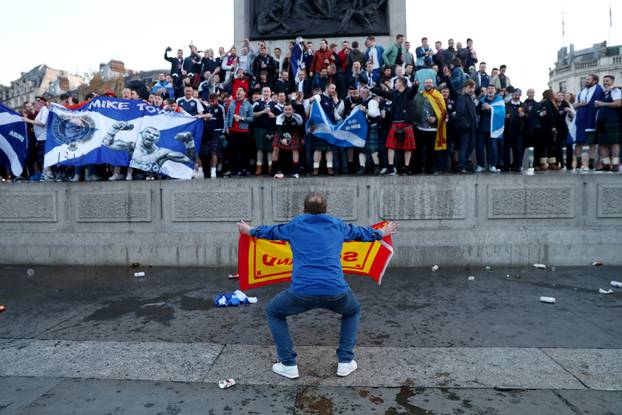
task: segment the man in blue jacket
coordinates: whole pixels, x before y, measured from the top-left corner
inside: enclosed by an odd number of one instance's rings
[[[277,352],[280,362],[273,365],[272,370],[279,375],[292,379],[299,378],[299,373],[296,361],[297,355],[294,350],[287,323],[286,317],[319,308],[327,309],[342,315],[340,342],[337,350],[338,364],[337,376],[345,377],[357,369],[353,351],[360,315],[360,305],[344,278],[340,259],[343,242],[348,241],[372,242],[394,233],[398,224],[391,222],[379,230],[347,224],[338,219],[326,214],[327,204],[325,197],[321,193],[311,192],[304,201],[304,214],[297,217],[287,224],[268,226],[251,227],[242,221],[237,225],[240,233],[263,239],[286,241],[290,243],[293,256],[292,282],[290,287],[276,296],[266,308],[269,326],[276,345]]]

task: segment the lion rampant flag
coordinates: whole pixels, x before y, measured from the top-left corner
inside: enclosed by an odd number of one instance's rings
[[[241,234],[239,239],[238,262],[238,270],[240,285],[240,289],[244,291],[252,288],[290,281],[293,267],[293,258],[289,243],[282,241],[272,241],[260,239]],[[365,276],[369,276],[380,286],[385,271],[393,254],[393,247],[391,237],[389,236],[378,241],[372,242],[344,242],[341,257],[342,268],[344,273]],[[381,229],[387,222],[383,222],[372,226],[375,229]]]

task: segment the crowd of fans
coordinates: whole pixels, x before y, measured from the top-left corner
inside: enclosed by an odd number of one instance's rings
[[[147,100],[152,105],[202,118],[205,122],[204,134],[196,162],[196,177],[216,178],[220,176],[273,175],[278,178],[320,174],[395,175],[520,171],[533,165],[536,170],[618,171],[620,159],[622,96],[613,76],[605,76],[600,86],[598,75],[588,75],[584,89],[577,95],[547,90],[537,99],[532,88],[524,92],[512,84],[505,65],[492,68],[478,58],[471,39],[467,39],[465,46],[450,39],[446,48],[439,40],[431,47],[425,37],[415,49],[399,34],[394,43],[385,47],[378,45],[374,36],[367,37],[364,45],[346,41],[339,45],[321,39],[318,46],[299,37],[290,43],[287,51],[271,50],[263,40],[254,45],[247,40],[241,48],[199,51],[193,44],[187,57],[181,48],[172,56],[170,47],[165,50],[164,59],[170,63],[170,72],[151,85],[131,85],[123,91],[122,98]],[[35,103],[25,104],[24,118],[30,125],[31,150],[24,178],[47,180],[123,180],[159,178],[136,170],[105,166],[42,169],[48,102],[40,96]],[[369,128],[365,148],[339,148],[305,131],[305,123],[313,101],[318,101],[332,124],[344,119],[357,108],[365,113]],[[499,132],[494,107],[504,106],[503,132]],[[69,106],[75,104],[69,96],[63,96],[60,103]],[[582,156],[583,146],[589,147],[589,156]]]

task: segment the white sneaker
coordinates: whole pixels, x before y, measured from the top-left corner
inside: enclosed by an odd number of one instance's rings
[[[378,174],[381,175],[385,175],[387,171],[387,168],[382,168],[379,172]]]
[[[133,175],[127,175],[125,178],[126,181],[132,181],[133,179]]]
[[[284,366],[281,362],[273,364],[272,368],[273,372],[277,374],[285,377],[291,379],[295,379],[299,377],[299,373],[297,365],[295,366]]]
[[[80,180],[80,175],[74,175],[70,180],[70,182],[79,182]]]
[[[476,173],[480,173],[485,171],[485,169],[483,167],[479,166],[477,166],[474,171]]]
[[[112,174],[114,175],[110,176],[108,180],[111,181],[118,181],[123,180],[123,176],[120,174]]]
[[[350,361],[352,362],[346,363],[338,363],[337,376],[341,377],[345,377],[349,375],[357,369],[357,364],[355,360]]]
[[[494,166],[490,166],[489,168],[489,172],[492,173],[497,173],[500,171]]]

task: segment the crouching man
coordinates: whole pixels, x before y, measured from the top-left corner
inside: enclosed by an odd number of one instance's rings
[[[360,304],[344,278],[340,259],[343,243],[347,241],[373,242],[394,233],[397,227],[397,223],[389,223],[379,230],[347,224],[340,220],[327,214],[327,201],[321,193],[311,192],[304,201],[304,214],[285,224],[252,228],[243,221],[237,224],[240,233],[263,239],[286,241],[290,243],[293,256],[292,282],[290,287],[276,296],[267,307],[268,323],[276,346],[279,362],[273,365],[272,370],[279,375],[292,379],[299,378],[299,371],[296,361],[297,355],[294,350],[287,323],[287,317],[319,308],[326,309],[342,315],[341,331],[339,345],[337,350],[338,364],[337,376],[347,376],[358,368],[353,351],[355,344],[360,315]]]

